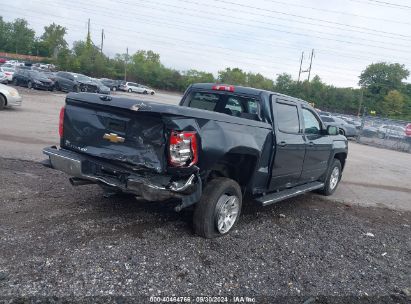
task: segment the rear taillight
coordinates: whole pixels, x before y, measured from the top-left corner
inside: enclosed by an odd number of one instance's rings
[[[169,156],[168,160],[170,165],[176,167],[187,167],[196,164],[198,161],[198,146],[197,141],[196,132],[181,131],[172,131],[170,135],[169,142]]]
[[[60,111],[59,118],[59,135],[61,139],[63,137],[64,127],[63,129],[64,123],[64,117],[65,107],[63,106]]]
[[[221,85],[214,85],[213,87],[212,85],[212,90],[225,91],[234,92],[234,86],[230,85],[231,86]]]

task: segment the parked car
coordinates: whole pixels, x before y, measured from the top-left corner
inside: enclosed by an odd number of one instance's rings
[[[8,78],[6,74],[4,72],[0,71],[0,83],[3,84],[7,84],[8,82]]]
[[[377,136],[382,139],[386,138],[390,138],[403,139],[405,136],[406,129],[404,127],[392,125],[383,125],[379,127],[377,132]]]
[[[96,93],[105,94],[109,95],[110,93],[110,88],[104,85],[100,80],[96,79],[92,79],[92,82],[97,86],[97,90]]]
[[[15,73],[15,70],[13,68],[7,67],[0,67],[0,71],[4,73],[7,78],[8,83],[9,82],[12,82],[14,73]]]
[[[321,115],[322,120],[326,126],[335,126],[339,128],[340,133],[348,138],[352,137],[356,137],[358,136],[358,132],[357,128],[353,125],[349,124],[343,120],[339,118],[331,116],[325,116]]]
[[[56,79],[56,72],[46,71],[41,72],[48,77],[47,78],[53,81],[54,83]]]
[[[56,73],[55,78],[55,86],[57,90],[69,92],[92,92],[94,93],[98,91],[97,87],[90,78],[84,75],[75,73],[61,71]]]
[[[100,79],[101,83],[110,88],[111,91],[115,91],[119,90],[119,86],[121,85],[122,81],[109,79],[105,78],[102,78]]]
[[[154,95],[155,93],[155,91],[154,90],[149,88],[146,86],[139,84],[131,82],[124,82],[120,87],[121,90],[128,92],[133,92],[145,94],[149,94]]]
[[[348,151],[347,139],[339,134],[336,126],[325,127],[317,113],[309,104],[298,99],[273,92],[243,87],[208,84],[196,84],[188,88],[179,105],[134,100],[122,97],[71,93],[67,95],[65,107],[61,108],[59,127],[60,147],[49,147],[42,150],[48,157],[47,166],[67,173],[73,186],[89,184],[99,184],[110,193],[126,192],[150,201],[167,201],[167,205],[174,204],[176,212],[195,204],[194,221],[195,232],[203,237],[212,238],[226,234],[232,230],[239,218],[244,196],[250,197],[254,202],[265,206],[315,189],[326,195],[332,195],[341,179]]]
[[[13,84],[15,85],[26,86],[30,89],[42,89],[51,91],[54,90],[54,82],[49,79],[46,75],[41,72],[34,70],[18,69],[13,76]]]
[[[408,123],[405,128],[405,132],[406,140],[411,143],[411,123]]]
[[[17,106],[21,106],[22,102],[22,98],[19,94],[18,92],[15,88],[2,84],[0,84],[0,110],[4,109],[6,107]]]

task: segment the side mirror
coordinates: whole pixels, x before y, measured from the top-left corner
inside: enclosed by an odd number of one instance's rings
[[[327,134],[330,135],[337,135],[339,134],[338,129],[336,126],[328,126],[327,129]]]

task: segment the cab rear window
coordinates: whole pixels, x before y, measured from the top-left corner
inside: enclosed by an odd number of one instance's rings
[[[197,92],[195,91],[190,93],[187,97],[186,103],[189,107],[222,113],[232,116],[240,117],[253,120],[259,120],[258,111],[258,103],[256,99],[252,97],[238,95],[226,93],[206,92]]]

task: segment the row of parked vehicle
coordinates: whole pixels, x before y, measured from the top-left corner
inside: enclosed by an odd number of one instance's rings
[[[12,83],[17,86],[25,86],[31,89],[39,89],[52,91],[57,90],[67,92],[89,92],[103,94],[110,94],[110,91],[115,91],[119,90],[127,92],[134,92],[144,94],[149,94],[154,95],[155,91],[147,86],[135,83],[118,80],[113,80],[105,78],[99,79],[88,77],[88,76],[76,73],[62,71],[56,72],[52,72],[36,66],[11,66],[9,63],[4,65],[0,66],[0,83]]]

